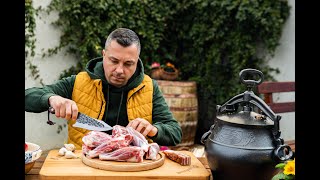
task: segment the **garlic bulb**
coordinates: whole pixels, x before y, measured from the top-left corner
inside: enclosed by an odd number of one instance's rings
[[[74,152],[75,150],[76,149],[74,144],[64,144],[65,148],[69,151],[70,151]]]
[[[77,158],[77,157],[72,151],[68,151],[68,149],[65,154],[65,158],[69,159],[73,158]]]
[[[65,155],[65,154],[68,150],[64,147],[63,147],[59,150],[58,154],[62,156]]]

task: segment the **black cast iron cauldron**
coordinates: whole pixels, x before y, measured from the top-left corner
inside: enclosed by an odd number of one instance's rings
[[[222,105],[217,105],[216,119],[208,132],[203,134],[201,141],[205,146],[205,152],[214,180],[239,180],[243,179],[248,180],[258,180],[262,179],[269,180],[277,173],[276,164],[293,158],[293,153],[289,145],[284,144],[284,140],[280,137],[279,122],[281,116],[275,114],[266,103],[253,93],[252,88],[260,84],[264,78],[262,72],[255,69],[244,69],[239,74],[241,82],[245,84],[248,88],[245,92],[235,96]],[[257,80],[243,79],[248,76],[260,78]]]

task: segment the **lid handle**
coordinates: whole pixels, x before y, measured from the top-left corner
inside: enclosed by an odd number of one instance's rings
[[[232,98],[222,105],[217,105],[216,109],[218,114],[228,113],[232,113],[236,112],[240,104],[241,105],[243,106],[245,111],[251,111],[252,109],[251,105],[255,105],[257,107],[267,116],[273,121],[274,121],[274,129],[273,134],[274,134],[276,138],[280,136],[279,123],[281,117],[280,115],[276,115],[271,109],[262,99],[255,95],[253,91],[252,90],[253,87],[258,85],[261,84],[264,78],[263,74],[261,71],[254,69],[243,69],[239,74],[241,82],[248,86],[248,90],[243,93],[237,95]],[[254,76],[258,75],[260,79],[256,80],[248,79],[243,79],[248,75]]]
[[[247,85],[248,89],[248,90],[252,90],[253,87],[258,85],[261,84],[264,79],[264,76],[262,72],[258,70],[254,69],[247,68],[249,69],[245,69],[241,70],[239,74],[240,80],[243,84]],[[253,76],[257,76],[261,78],[257,80],[248,79],[244,79],[248,74]]]

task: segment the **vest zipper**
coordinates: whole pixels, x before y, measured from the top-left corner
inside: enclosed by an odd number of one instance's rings
[[[101,113],[104,103],[102,100],[102,107],[101,105],[100,110],[97,118],[98,120]],[[101,120],[103,118],[102,116]]]
[[[144,84],[143,86],[132,94],[127,100],[127,103],[129,101],[132,96],[146,86]]]

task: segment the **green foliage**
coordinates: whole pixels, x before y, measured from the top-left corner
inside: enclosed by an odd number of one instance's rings
[[[273,56],[281,35],[283,26],[289,15],[290,8],[286,0],[231,1],[227,0],[200,0],[192,1],[184,0],[180,1],[142,0],[137,1],[129,0],[53,0],[47,9],[49,13],[53,10],[59,12],[59,18],[54,24],[62,30],[60,45],[48,51],[49,55],[57,52],[63,47],[67,47],[68,52],[75,54],[79,60],[78,68],[73,67],[72,72],[80,71],[90,59],[101,55],[105,40],[111,31],[119,27],[127,27],[137,32],[141,40],[142,47],[141,58],[147,68],[154,61],[164,64],[168,61],[172,62],[181,72],[179,80],[192,80],[197,82],[199,106],[199,129],[202,125],[206,130],[199,132],[201,136],[211,125],[215,116],[215,104],[222,104],[237,94],[245,91],[244,85],[240,84],[238,74],[243,68],[253,68],[258,69],[264,73],[266,79],[272,80],[271,72],[279,72],[279,70],[271,68],[266,63],[268,59]]]
[[[36,55],[35,54],[35,43],[36,41],[35,34],[34,30],[36,26],[35,19],[36,10],[33,8],[32,4],[32,0],[25,0],[25,57],[32,56]]]
[[[278,173],[280,174],[276,174],[276,175],[272,177],[272,180],[282,180],[286,179],[286,177],[284,173]]]
[[[284,168],[286,164],[284,163],[280,163],[278,164],[274,167],[281,169],[283,169]]]
[[[295,178],[295,176],[293,175],[286,175],[282,172],[280,173],[279,173],[274,176],[273,176],[271,180],[294,180]]]
[[[37,10],[33,8],[33,1],[31,0],[25,0],[25,59],[26,67],[28,67],[31,71],[31,75],[35,80],[39,79],[40,84],[44,86],[43,80],[44,79],[40,78],[39,71],[38,67],[32,63],[31,59],[35,56],[35,41],[36,43],[35,32],[36,24],[35,17],[37,14]]]
[[[101,56],[101,52],[104,47],[105,40],[110,32],[116,28],[121,27],[127,27],[137,32],[140,38],[142,46],[142,59],[151,62],[150,58],[155,59],[160,59],[161,57],[157,52],[160,46],[160,42],[165,36],[166,19],[168,15],[173,13],[172,8],[169,3],[161,1],[154,1],[146,0],[140,1],[118,0],[93,0],[89,1],[83,0],[67,0],[63,1],[59,0],[52,0],[52,1],[48,8],[48,12],[55,10],[59,12],[59,19],[53,24],[62,29],[63,34],[61,37],[59,46],[48,50],[48,55],[55,53],[63,47],[68,46],[68,52],[77,55],[81,63],[81,68],[85,67],[85,64],[93,57]]]

